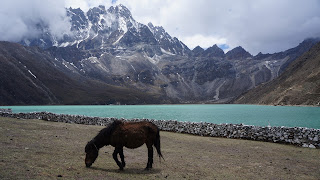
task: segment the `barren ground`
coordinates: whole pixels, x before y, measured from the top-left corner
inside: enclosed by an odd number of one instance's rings
[[[91,168],[86,168],[84,162],[84,146],[104,127],[41,121],[43,120],[29,120],[5,118],[0,117],[0,179],[160,179],[241,179],[320,179],[320,150],[272,143],[221,138],[203,137],[160,131],[162,153],[165,159],[160,162],[156,155],[154,159],[154,169],[148,171],[144,170],[147,160],[147,150],[145,146],[135,149],[124,149],[126,164],[125,170],[120,172],[112,157],[113,148],[109,146],[101,149],[98,159]]]

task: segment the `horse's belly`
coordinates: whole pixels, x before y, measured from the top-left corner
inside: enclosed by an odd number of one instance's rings
[[[145,139],[144,138],[139,136],[140,135],[133,135],[125,137],[126,140],[125,147],[133,149],[133,148],[137,148],[141,146],[145,143]]]

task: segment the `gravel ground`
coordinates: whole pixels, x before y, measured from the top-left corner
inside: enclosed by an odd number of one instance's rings
[[[165,159],[161,161],[155,156],[154,161],[154,169],[148,171],[144,170],[147,160],[147,148],[143,146],[137,149],[124,149],[126,167],[124,171],[118,171],[118,167],[112,158],[113,148],[109,146],[101,149],[97,160],[91,168],[86,168],[84,162],[84,148],[87,142],[93,138],[103,127],[85,125],[61,123],[38,120],[29,120],[6,118],[0,117],[0,179],[185,179],[308,179],[320,179],[320,150],[273,143],[221,138],[195,136],[184,134],[166,132],[160,131],[162,153]]]

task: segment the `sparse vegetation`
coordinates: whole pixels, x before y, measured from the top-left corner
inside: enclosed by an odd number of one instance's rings
[[[126,148],[124,152],[127,164],[125,171],[120,172],[112,157],[113,148],[109,146],[101,149],[99,157],[91,168],[86,168],[84,162],[84,147],[89,140],[99,132],[103,127],[74,124],[60,123],[36,120],[13,119],[0,117],[0,142],[1,146],[0,157],[0,179],[119,179],[184,179],[302,179],[318,179],[320,175],[320,149],[311,149],[279,144],[242,140],[220,138],[204,137],[175,133],[160,132],[163,157],[166,161],[160,161],[155,157],[154,162],[154,169],[147,171],[143,171],[147,158],[147,149],[143,147],[132,150]]]

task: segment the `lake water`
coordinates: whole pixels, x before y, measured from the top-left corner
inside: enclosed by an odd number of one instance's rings
[[[132,118],[146,118],[160,120],[171,120],[197,122],[208,122],[217,124],[226,123],[240,124],[241,123],[248,125],[265,126],[269,125],[273,126],[304,127],[320,129],[320,107],[300,107],[278,106],[243,105],[227,105],[118,105],[99,105],[77,106],[2,106],[1,108],[11,108],[14,113],[23,112],[39,112],[44,111],[61,114],[68,114],[92,116],[105,117],[111,117],[131,119]]]

